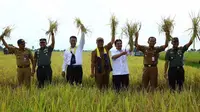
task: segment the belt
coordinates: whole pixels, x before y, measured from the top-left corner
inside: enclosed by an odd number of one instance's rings
[[[171,67],[169,68],[174,68],[179,69],[184,67],[182,66],[177,66],[175,67]]]
[[[18,66],[18,68],[26,68],[30,67],[30,65],[27,65],[23,66]]]
[[[154,65],[144,64],[144,67],[156,67],[158,65]]]
[[[51,66],[49,65],[40,65],[42,66],[38,66],[38,68],[46,68]]]
[[[82,67],[82,65],[68,65],[68,67],[72,67],[73,68],[78,67]]]

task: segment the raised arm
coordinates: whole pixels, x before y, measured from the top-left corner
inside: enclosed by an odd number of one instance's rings
[[[161,46],[162,48],[163,46],[163,50],[164,49],[168,47],[169,40],[171,37],[170,33],[168,32],[166,32],[165,35],[166,36],[165,41],[165,45]]]
[[[113,46],[113,44],[115,41],[115,37],[114,35],[111,39],[111,42],[110,42]]]
[[[3,37],[5,36],[1,36],[0,38],[2,41],[4,46],[9,49],[10,48],[11,48],[4,39]]]
[[[188,49],[191,45],[193,42],[195,38],[193,37],[192,37],[189,42],[185,45],[187,48]]]
[[[51,38],[52,42],[50,46],[53,48],[54,48],[55,44],[55,37],[53,32],[51,32]]]
[[[85,35],[82,31],[81,36],[81,37],[79,45],[82,50],[83,50],[85,42]]]

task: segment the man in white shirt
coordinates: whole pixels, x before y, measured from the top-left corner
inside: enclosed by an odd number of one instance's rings
[[[117,39],[115,42],[116,49],[112,50],[111,53],[112,58],[113,74],[113,80],[112,78],[113,84],[113,88],[117,91],[119,92],[121,88],[127,88],[129,84],[129,71],[127,61],[127,56],[128,52],[130,55],[130,51],[123,50],[122,47],[122,41],[121,39]]]
[[[62,70],[62,75],[64,78],[66,73],[66,78],[69,83],[73,85],[74,83],[79,84],[83,83],[82,82],[83,73],[82,68],[82,54],[85,42],[85,35],[82,31],[81,35],[81,39],[80,42],[78,46],[76,46],[77,41],[77,37],[75,36],[71,36],[70,39],[70,43],[71,45],[69,49],[66,49],[65,53],[64,51],[64,60]]]

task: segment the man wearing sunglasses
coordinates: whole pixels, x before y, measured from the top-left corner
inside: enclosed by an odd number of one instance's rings
[[[32,72],[35,72],[36,65],[38,66],[37,69],[37,79],[39,83],[38,86],[38,88],[40,88],[44,87],[45,82],[48,81],[50,84],[52,80],[52,73],[51,62],[51,58],[55,43],[54,33],[52,31],[51,34],[52,42],[50,46],[47,46],[47,40],[44,38],[42,38],[38,41],[40,41],[40,48],[36,50],[34,57],[34,64],[33,69],[34,71]]]
[[[25,48],[25,41],[22,39],[20,39],[17,41],[18,47],[19,48],[15,47],[9,46],[6,42],[3,37],[5,36],[3,34],[0,38],[2,41],[4,45],[9,51],[10,52],[14,53],[16,57],[17,71],[17,77],[19,86],[21,86],[23,84],[28,88],[30,87],[31,81],[31,76],[33,76],[33,73],[31,73],[30,60],[32,64],[32,68],[33,66],[33,57],[32,53],[30,49]]]

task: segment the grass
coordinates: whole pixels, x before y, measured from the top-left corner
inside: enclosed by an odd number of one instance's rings
[[[200,57],[199,59],[200,55],[200,52],[186,52],[184,55],[184,61],[185,65],[188,65],[193,67],[200,68],[200,63],[199,65]],[[160,59],[163,60],[165,59],[165,52],[162,52],[160,55]]]
[[[36,77],[33,78],[32,84],[32,88],[29,90],[25,89],[25,87],[19,88],[16,87],[16,64],[15,57],[11,55],[6,56],[1,53],[0,54],[0,106],[0,111],[5,112],[44,112],[42,111],[51,112],[93,112],[95,111],[100,112],[106,111],[111,112],[150,112],[178,112],[198,112],[200,109],[200,76],[199,74],[200,70],[194,67],[189,66],[185,66],[185,87],[183,92],[179,93],[170,93],[168,89],[167,83],[163,77],[164,61],[159,61],[159,86],[157,90],[153,93],[148,93],[141,91],[140,85],[141,87],[142,69],[142,57],[128,57],[128,61],[130,73],[130,87],[128,91],[121,92],[120,94],[115,93],[110,87],[107,91],[101,92],[96,88],[94,79],[89,78],[90,72],[90,53],[83,53],[83,71],[84,75],[83,82],[83,87],[75,86],[71,86],[65,82],[61,75],[62,59],[61,53],[53,53],[52,59],[53,79],[53,84],[45,87],[44,89],[36,89]]]

